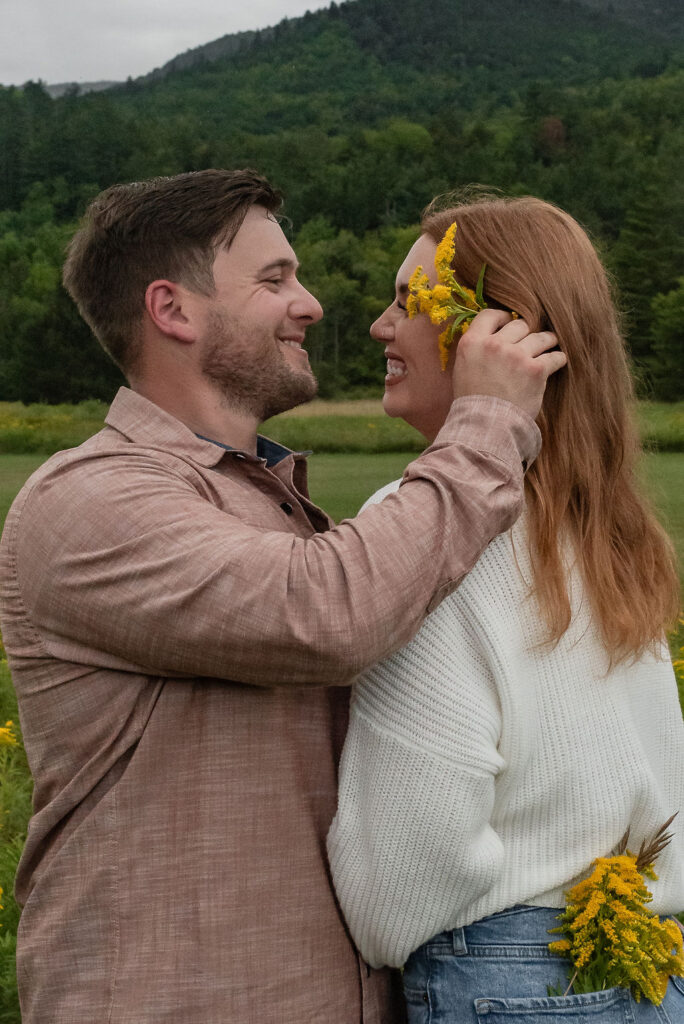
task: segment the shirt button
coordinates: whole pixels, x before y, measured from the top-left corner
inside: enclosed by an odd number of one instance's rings
[[[281,508],[288,516],[293,514],[293,509],[292,505],[288,502],[282,502],[280,505]]]

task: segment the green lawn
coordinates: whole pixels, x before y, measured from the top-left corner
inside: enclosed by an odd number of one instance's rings
[[[669,452],[647,454],[644,458],[644,471],[650,497],[658,509],[663,524],[674,542],[678,556],[681,580],[684,589],[684,453]]]

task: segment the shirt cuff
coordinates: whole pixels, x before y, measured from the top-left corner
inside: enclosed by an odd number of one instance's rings
[[[521,408],[506,400],[486,395],[470,395],[457,398],[453,403],[442,427],[430,448],[435,449],[451,443],[466,444],[479,451],[485,451],[515,468],[522,463],[523,471],[531,465],[541,449],[541,433],[533,418]]]

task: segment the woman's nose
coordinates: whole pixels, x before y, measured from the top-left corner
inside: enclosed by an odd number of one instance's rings
[[[384,343],[394,338],[394,328],[387,314],[389,310],[385,310],[377,320],[370,326],[370,334],[373,339],[381,343]]]

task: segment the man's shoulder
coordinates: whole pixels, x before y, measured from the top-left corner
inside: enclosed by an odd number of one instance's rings
[[[188,458],[160,447],[133,443],[110,426],[106,426],[79,446],[54,453],[29,477],[15,498],[8,513],[4,530],[5,538],[21,523],[41,521],[46,523],[54,517],[69,514],[76,519],[87,517],[92,521],[98,509],[108,504],[110,497],[124,494],[144,475],[153,481],[171,477],[197,488],[201,467],[195,467]]]

